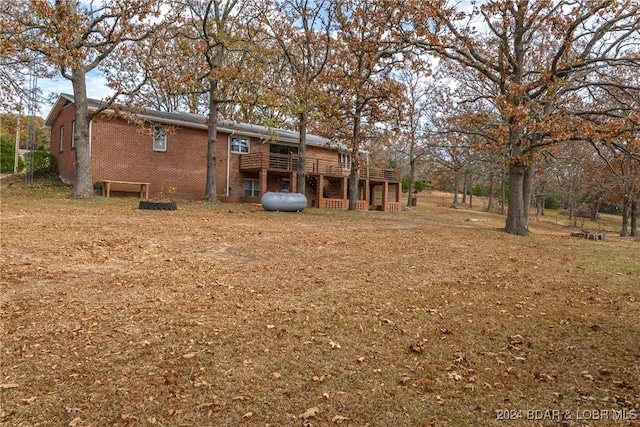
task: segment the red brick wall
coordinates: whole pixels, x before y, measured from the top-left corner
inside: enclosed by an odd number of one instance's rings
[[[219,152],[219,155],[223,162],[217,175],[217,182],[220,193],[226,193],[225,189],[227,177],[227,154],[229,153],[229,201],[238,202],[240,197],[244,197],[244,178],[259,179],[259,173],[240,173],[240,158],[245,154],[229,152],[228,146],[230,138],[234,137],[243,137],[242,135],[236,134],[232,135],[225,133],[221,135],[224,139],[221,144],[220,134],[218,139],[219,143],[219,148],[224,149],[224,152]],[[268,152],[270,145],[262,143],[258,138],[250,138],[250,153]]]
[[[206,182],[207,130],[183,127],[169,128],[166,151],[154,151],[151,124],[147,123],[143,126],[115,117],[104,116],[93,121],[91,129],[91,152],[93,181],[111,180],[145,182],[151,183],[149,191],[152,198],[171,197],[177,199],[187,199],[198,200],[204,198]],[[259,173],[239,173],[239,161],[242,154],[229,152],[229,138],[233,135],[219,131],[216,159],[217,196],[234,203],[244,196],[244,178],[259,179]],[[57,163],[60,176],[66,183],[73,183],[75,178],[75,150],[71,150],[71,134],[72,122],[75,116],[74,107],[70,105],[62,110],[52,126],[51,135],[51,149]],[[307,152],[309,156],[337,161],[337,155],[335,151],[309,146]],[[250,153],[269,152],[269,143],[263,143],[257,138],[250,138]],[[59,152],[59,138],[61,125],[65,125],[65,138],[63,151]],[[268,190],[279,191],[282,185],[274,178]],[[114,185],[111,191],[134,190]],[[227,178],[229,194],[227,199]]]
[[[75,149],[71,149],[72,137],[72,128],[75,117],[75,109],[73,103],[63,108],[51,128],[51,136],[50,149],[57,165],[61,180],[69,185],[75,183],[75,162],[76,158]],[[62,151],[60,151],[60,128],[64,125],[64,140],[62,146]]]
[[[325,148],[313,146],[307,146],[306,155],[309,157],[336,162],[338,161],[338,152],[336,151],[329,150]]]
[[[137,125],[119,118],[103,119],[94,120],[92,130],[92,169],[94,181],[111,180],[150,182],[150,197],[171,197],[179,199],[203,199],[206,181],[207,131],[189,128],[168,128],[166,151],[154,151],[151,124]]]

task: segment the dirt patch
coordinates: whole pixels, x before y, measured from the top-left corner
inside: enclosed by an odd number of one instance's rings
[[[516,425],[635,425],[640,415],[640,291],[639,242],[615,237],[615,224],[603,225],[610,233],[605,243],[573,239],[563,222],[543,221],[532,224],[533,235],[525,238],[503,234],[504,216],[449,205],[442,195],[421,196],[417,208],[402,213],[324,211],[310,208],[301,213],[266,212],[254,205],[212,205],[196,202],[180,202],[177,211],[139,211],[135,199],[114,198],[79,201],[65,199],[69,188],[41,182],[28,185],[2,183],[2,334],[1,423],[14,426],[105,425],[402,425],[465,426]],[[600,421],[584,420],[590,413],[602,416]]]

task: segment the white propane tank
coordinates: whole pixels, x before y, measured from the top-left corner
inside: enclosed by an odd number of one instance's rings
[[[294,212],[301,211],[307,207],[307,199],[304,194],[298,193],[274,192],[266,192],[261,199],[261,203],[264,209],[268,211],[275,211]]]

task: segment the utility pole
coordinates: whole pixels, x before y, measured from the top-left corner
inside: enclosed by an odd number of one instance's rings
[[[15,151],[14,158],[14,168],[13,173],[16,174],[18,173],[19,157],[20,134],[21,124],[21,114],[22,104],[21,101],[18,110],[18,115],[16,129]]]

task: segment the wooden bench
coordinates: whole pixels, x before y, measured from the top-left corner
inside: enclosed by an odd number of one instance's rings
[[[142,182],[123,181],[109,180],[102,180],[103,185],[102,186],[102,196],[110,197],[111,185],[112,184],[134,185],[140,187],[140,198],[149,199],[149,189],[150,183]]]

